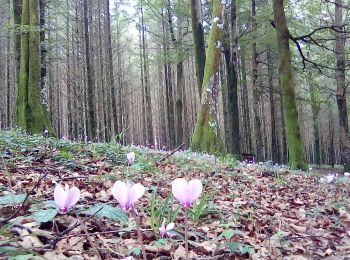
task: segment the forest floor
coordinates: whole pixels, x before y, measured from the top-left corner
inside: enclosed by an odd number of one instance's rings
[[[139,147],[129,147],[113,144],[85,144],[34,136],[30,137],[16,132],[0,132],[0,221],[16,213],[9,221],[0,223],[0,259],[139,259],[140,249],[134,219],[119,208],[117,201],[112,196],[110,190],[116,180],[130,180],[141,183],[148,189],[136,206],[141,220],[141,230],[148,259],[185,259],[184,232],[184,214],[178,203],[171,196],[171,182],[177,177],[198,178],[203,182],[204,190],[201,200],[189,212],[189,252],[192,259],[350,259],[350,178],[342,174],[325,176],[311,170],[307,172],[293,171],[284,166],[274,165],[269,162],[258,164],[239,163],[232,158],[217,158],[208,155],[186,152],[178,152],[157,164],[168,153]],[[66,214],[59,214],[53,201],[53,190],[57,183],[73,185],[81,189],[81,197],[77,205]],[[176,224],[170,237],[160,238],[158,231],[164,217]],[[126,152],[134,151],[136,155],[135,163],[130,167],[126,162]],[[25,201],[28,190],[30,195]]]

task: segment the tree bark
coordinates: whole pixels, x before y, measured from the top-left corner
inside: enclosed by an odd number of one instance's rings
[[[206,59],[205,46],[203,28],[202,20],[201,15],[201,0],[191,0],[191,12],[192,26],[192,30],[194,46],[195,55],[196,73],[197,82],[199,94],[201,97],[205,65]]]
[[[273,0],[273,9],[277,35],[277,40],[279,60],[279,72],[281,87],[283,98],[285,120],[287,140],[289,155],[289,165],[294,169],[301,169],[306,170],[307,166],[304,154],[304,147],[301,138],[295,95],[295,86],[292,69],[291,60],[291,54],[289,46],[289,32],[284,11],[283,0]]]
[[[106,0],[106,22],[107,44],[107,48],[106,48],[108,60],[107,77],[107,83],[110,87],[111,104],[112,120],[112,125],[113,133],[111,130],[112,137],[119,133],[117,114],[117,106],[116,102],[115,83],[114,79],[113,62],[112,42],[111,25],[110,18],[109,1],[111,0]],[[119,27],[118,25],[117,32],[117,37],[119,37],[119,33],[118,31]]]
[[[278,160],[277,152],[278,154],[277,147],[277,141],[276,128],[275,107],[274,94],[275,90],[273,82],[273,77],[274,75],[272,53],[271,48],[268,44],[267,49],[267,63],[268,63],[267,67],[268,73],[269,93],[270,112],[271,122],[271,157],[273,162],[277,162]]]
[[[146,39],[144,25],[144,15],[143,11],[142,2],[141,3],[141,23],[142,29],[141,33],[142,49],[143,65],[144,87],[145,100],[146,131],[146,145],[152,147],[154,146],[153,125],[152,114],[152,112],[150,84],[149,69],[148,62],[148,54],[146,48]]]
[[[251,59],[252,65],[252,84],[254,100],[254,131],[255,143],[256,157],[258,161],[262,160],[264,155],[263,150],[264,152],[263,146],[261,128],[261,121],[259,116],[260,96],[257,83],[258,77],[258,59],[256,37],[257,30],[256,13],[256,0],[251,0],[252,23],[252,61]]]
[[[18,126],[26,130],[30,133],[41,133],[46,129],[49,131],[50,135],[54,135],[54,131],[52,127],[46,110],[41,102],[40,78],[41,74],[40,57],[40,33],[34,29],[39,27],[39,4],[38,0],[23,0],[22,5],[22,20],[21,22],[22,28],[29,28],[29,30],[22,31],[21,36],[21,49],[20,72],[20,76],[17,101],[17,122]]]
[[[209,39],[208,53],[207,54],[202,89],[202,94],[200,110],[198,115],[196,124],[192,138],[191,149],[194,151],[200,151],[217,154],[225,153],[225,147],[219,133],[217,117],[217,100],[218,94],[219,72],[219,66],[221,58],[221,51],[223,40],[224,31],[223,28],[224,24],[222,15],[224,6],[222,5],[220,0],[213,0],[213,7],[212,16],[214,19]]]
[[[87,94],[87,130],[88,140],[94,140],[96,137],[96,117],[95,113],[96,109],[95,98],[94,94],[95,82],[94,69],[92,63],[92,54],[90,50],[90,35],[89,30],[88,7],[88,0],[83,1],[84,16],[84,20],[85,52],[86,65],[87,83],[87,88],[86,86]]]
[[[340,133],[341,164],[344,166],[344,171],[350,171],[350,139],[347,107],[345,77],[345,40],[346,42],[345,26],[343,25],[342,4],[342,0],[335,0],[335,25],[340,32],[335,32],[336,40],[335,46],[336,64],[337,69],[336,76],[337,87],[336,98],[339,117]]]

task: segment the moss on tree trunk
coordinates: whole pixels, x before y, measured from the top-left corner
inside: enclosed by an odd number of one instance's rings
[[[285,121],[287,140],[289,155],[289,165],[294,169],[306,169],[307,167],[304,154],[304,147],[301,139],[295,95],[295,86],[291,63],[291,54],[289,46],[289,31],[287,25],[284,11],[283,0],[273,0],[273,9],[277,35],[279,62],[279,73],[284,106],[283,106]]]
[[[21,51],[20,68],[19,83],[17,103],[17,122],[18,126],[26,130],[30,133],[41,133],[46,129],[49,131],[50,135],[54,135],[54,131],[49,120],[48,114],[41,101],[41,95],[40,82],[41,76],[40,53],[40,33],[38,29],[39,27],[39,4],[38,0],[23,0],[22,5],[22,19],[21,24],[22,28],[21,39]]]
[[[219,65],[221,58],[221,49],[224,35],[222,13],[224,8],[219,0],[213,0],[213,11],[212,15],[213,19],[212,28],[210,35],[203,80],[200,111],[199,112],[192,139],[191,148],[194,151],[201,151],[211,153],[224,153],[225,149],[224,144],[219,134],[218,124],[216,115],[217,109],[218,87],[219,81],[219,77],[218,73],[219,69]]]

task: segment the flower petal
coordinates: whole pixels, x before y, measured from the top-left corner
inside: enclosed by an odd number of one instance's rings
[[[188,184],[186,180],[182,178],[176,178],[172,183],[172,192],[174,197],[179,200],[181,204],[185,204],[188,202],[190,198],[187,192],[187,188]]]
[[[65,207],[65,203],[67,195],[65,191],[61,185],[59,184],[55,186],[54,193],[54,200],[57,206],[61,209]]]
[[[133,163],[135,159],[135,153],[133,152],[131,152],[127,154],[128,163],[130,164],[134,164]]]
[[[112,193],[115,199],[118,201],[122,208],[130,207],[126,204],[128,204],[129,197],[128,190],[126,183],[125,183],[121,181],[116,181],[112,188]]]
[[[130,195],[129,201],[132,206],[138,199],[142,197],[145,191],[145,189],[143,185],[139,183],[135,184],[131,187],[129,197]]]
[[[175,225],[174,223],[169,223],[166,227],[166,231],[169,231],[174,229]]]
[[[67,210],[69,209],[77,203],[80,198],[80,192],[79,188],[75,187],[73,187],[68,190],[66,199],[65,203],[65,207]]]
[[[190,202],[192,203],[198,199],[199,198],[200,198],[203,188],[201,181],[197,179],[192,179],[188,184],[188,190],[190,194]]]

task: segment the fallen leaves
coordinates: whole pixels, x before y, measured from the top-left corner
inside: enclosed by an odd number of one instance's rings
[[[226,259],[274,259],[278,258],[300,260],[314,258],[345,259],[350,255],[350,239],[349,182],[334,181],[326,185],[320,184],[318,176],[290,172],[285,169],[267,169],[258,164],[244,165],[234,168],[217,161],[194,155],[175,155],[164,162],[155,166],[155,161],[164,155],[140,150],[137,159],[148,158],[129,167],[123,162],[118,164],[121,155],[116,155],[117,160],[103,153],[91,152],[94,148],[80,146],[65,154],[61,152],[62,147],[30,147],[20,150],[13,148],[4,159],[8,170],[0,170],[0,212],[1,216],[8,216],[18,207],[27,191],[34,187],[37,180],[44,171],[48,172],[47,178],[41,182],[37,190],[30,197],[18,218],[14,219],[6,236],[0,235],[0,255],[5,253],[3,247],[10,246],[23,250],[28,249],[37,252],[46,259],[99,259],[90,242],[92,240],[102,257],[108,259],[118,259],[133,255],[140,249],[134,225],[130,225],[126,216],[111,201],[110,190],[116,179],[132,179],[135,183],[139,182],[148,188],[157,185],[157,200],[162,201],[171,193],[171,181],[179,177],[202,179],[208,199],[206,215],[199,218],[198,225],[190,220],[190,257],[215,257]],[[175,236],[158,243],[158,231],[151,229],[146,209],[149,205],[150,193],[141,198],[140,217],[146,252],[151,259],[167,257],[174,259],[184,259],[183,233],[184,227],[182,214],[178,214],[175,220]],[[81,200],[69,215],[57,215],[53,221],[35,221],[35,211],[43,220],[50,208],[43,202],[52,200],[52,193],[57,181],[81,188]],[[85,223],[87,234],[80,226],[69,230],[77,221],[77,215],[82,219],[87,219]],[[51,241],[66,230],[70,231],[58,239],[56,248],[51,247]],[[104,207],[96,216],[91,217],[100,207]],[[29,255],[34,253],[25,251]]]

